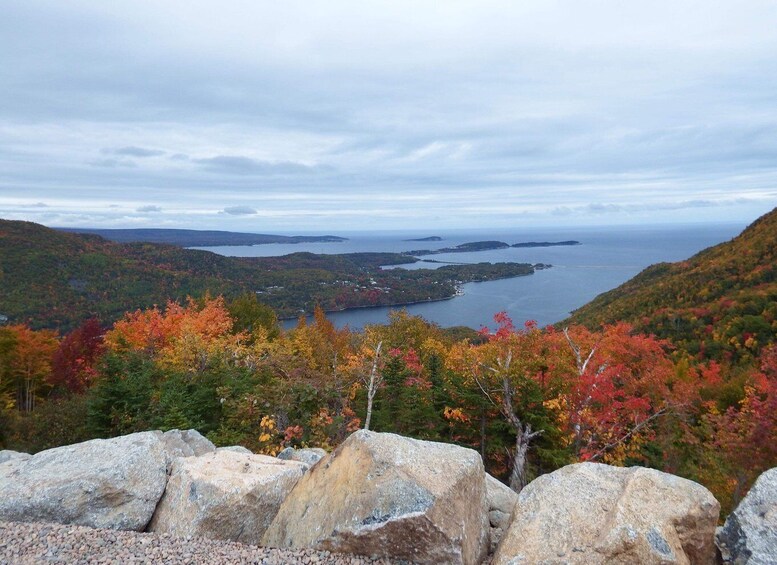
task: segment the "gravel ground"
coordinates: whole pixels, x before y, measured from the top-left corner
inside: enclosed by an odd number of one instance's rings
[[[28,523],[0,522],[0,565],[75,564],[102,564],[123,565],[152,563],[185,565],[202,564],[252,564],[275,565],[295,564],[368,565],[394,565],[398,563],[383,559],[373,559],[313,550],[296,550],[256,547],[233,542],[214,541],[200,538],[188,539],[161,535],[44,523]]]

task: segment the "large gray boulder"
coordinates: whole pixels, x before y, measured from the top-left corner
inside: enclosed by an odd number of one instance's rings
[[[318,448],[300,448],[298,449],[287,447],[277,455],[278,459],[298,461],[307,464],[310,468],[328,454],[324,449]]]
[[[760,565],[777,563],[777,468],[773,468],[761,474],[746,496],[728,517],[717,535],[717,541],[724,563]]]
[[[509,525],[512,514],[518,500],[518,494],[500,481],[489,474],[486,475],[487,498],[489,523],[490,527],[489,536],[490,544],[489,549],[489,553],[494,553],[503,536],[504,531]]]
[[[174,429],[163,433],[162,440],[170,458],[199,456],[216,451],[215,445],[197,431],[193,429],[185,430]]]
[[[307,466],[297,462],[279,460],[273,457],[222,450],[196,457],[179,458],[174,461],[167,487],[149,526],[149,531],[183,537],[202,537],[221,540],[228,540],[257,545],[289,492],[306,471]]]
[[[263,545],[295,548],[310,547],[331,551],[374,556],[424,563],[479,563],[486,554],[488,529],[485,475],[481,458],[476,451],[452,445],[415,440],[392,434],[358,431],[351,435],[343,444],[313,467],[298,483],[284,502],[263,539]]]
[[[43,521],[103,528],[142,531],[147,525],[164,490],[167,479],[167,458],[161,432],[144,432],[106,440],[99,439],[40,452],[25,460],[11,460],[0,466],[0,520],[13,521]]]
[[[512,520],[492,561],[494,565],[542,563],[591,565],[617,563],[662,564],[713,564],[715,557],[714,534],[720,506],[710,492],[697,483],[655,470],[637,467],[621,468],[592,463],[582,463],[568,466],[534,480],[522,490]]]

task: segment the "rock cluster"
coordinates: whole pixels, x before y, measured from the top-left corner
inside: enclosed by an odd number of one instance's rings
[[[312,563],[326,552],[423,563],[482,563],[490,553],[493,565],[605,563],[706,564],[716,563],[715,530],[720,505],[708,491],[694,482],[646,468],[619,468],[593,463],[573,464],[534,480],[518,495],[486,473],[476,451],[452,445],[415,440],[387,433],[355,432],[331,454],[316,449],[286,449],[278,458],[256,455],[239,446],[218,449],[195,430],[139,433],[108,440],[94,440],[30,455],[0,450],[0,520],[11,522],[43,522],[155,533],[163,540],[198,538],[280,548],[288,556],[308,555]],[[777,563],[777,468],[764,474],[717,534],[717,543],[725,563]],[[16,551],[20,544],[0,541],[0,550]],[[11,526],[21,543],[28,538]],[[227,554],[238,556],[241,550],[226,548]]]

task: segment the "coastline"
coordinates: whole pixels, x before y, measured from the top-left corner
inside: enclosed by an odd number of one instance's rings
[[[352,306],[338,309],[330,309],[324,310],[325,314],[332,313],[340,313],[354,310],[402,307],[450,300],[464,295],[465,293],[462,287],[465,284],[475,284],[528,276],[535,274],[535,271],[525,274],[504,277],[500,277],[482,281],[470,281],[456,285],[454,294],[445,297],[435,298],[405,302],[400,302],[388,304]],[[301,316],[308,317],[312,316],[312,312],[308,313],[302,313],[293,317],[278,317],[278,322],[286,322],[296,320]],[[541,267],[535,267],[535,270],[540,270],[549,268],[553,265],[545,265]]]

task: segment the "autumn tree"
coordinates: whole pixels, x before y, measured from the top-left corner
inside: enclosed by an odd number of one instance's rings
[[[15,384],[15,406],[20,412],[29,413],[33,411],[39,396],[47,386],[47,380],[51,371],[52,356],[58,345],[56,333],[50,330],[43,330],[35,331],[24,325],[12,325],[5,328],[11,333],[12,338],[6,340],[6,348],[10,349],[9,342],[13,342],[12,351],[7,352],[4,356],[8,365],[6,370]]]
[[[498,328],[493,333],[484,328],[484,333],[489,339],[482,345],[470,346],[465,343],[455,347],[449,361],[454,369],[463,373],[473,382],[492,406],[497,409],[514,433],[514,445],[511,456],[512,463],[509,484],[517,493],[530,481],[527,471],[528,451],[533,441],[547,431],[547,427],[536,427],[536,422],[548,414],[543,403],[557,395],[556,386],[549,373],[547,363],[552,353],[549,347],[556,344],[543,339],[543,334],[534,322],[527,322],[522,330],[517,330],[506,313],[502,312],[494,316]]]
[[[560,363],[555,367],[569,384],[561,405],[573,452],[579,460],[602,460],[612,464],[623,464],[627,457],[637,455],[641,446],[652,437],[654,426],[659,418],[676,411],[691,400],[690,396],[694,391],[688,384],[676,380],[674,366],[666,352],[666,343],[649,336],[638,334],[626,323],[606,327],[600,332],[592,332],[582,327],[564,328],[563,335],[572,358],[568,363]]]
[[[97,318],[90,318],[79,327],[68,334],[61,340],[52,360],[52,371],[49,381],[54,387],[61,387],[72,393],[82,393],[90,386],[97,376],[97,370],[96,363],[103,349],[103,331]]]

